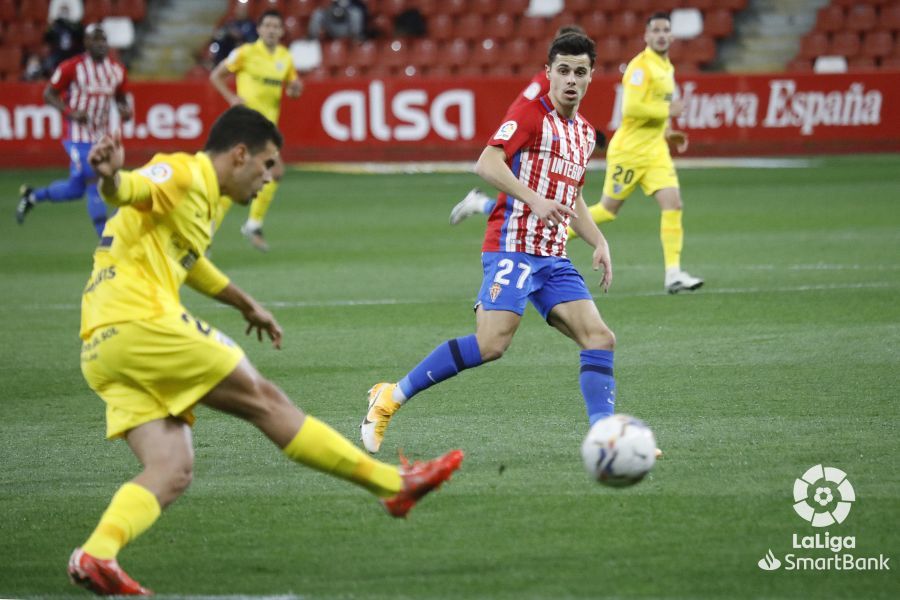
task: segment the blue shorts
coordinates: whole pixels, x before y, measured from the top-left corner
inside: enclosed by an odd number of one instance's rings
[[[88,142],[73,142],[66,139],[63,143],[65,149],[70,158],[70,178],[80,178],[87,183],[91,182],[96,176],[92,168],[88,159],[88,155],[92,147],[92,143]]]
[[[522,315],[527,301],[531,302],[545,320],[555,305],[567,302],[593,299],[582,276],[566,258],[537,256],[525,253],[507,252],[482,252],[484,276],[476,306],[480,305],[486,310],[503,310]]]

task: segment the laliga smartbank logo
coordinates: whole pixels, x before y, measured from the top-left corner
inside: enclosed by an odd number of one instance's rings
[[[873,571],[890,570],[889,558],[881,554],[877,556],[858,556],[846,550],[856,550],[856,537],[851,535],[844,536],[827,531],[811,535],[792,533],[791,552],[779,559],[771,548],[757,563],[760,569],[773,572],[784,566],[785,571]],[[822,528],[841,524],[845,521],[856,498],[855,492],[844,471],[833,467],[824,467],[820,464],[810,468],[799,478],[795,480],[793,490],[795,512],[813,527]]]

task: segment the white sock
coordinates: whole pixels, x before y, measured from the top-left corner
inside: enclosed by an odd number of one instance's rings
[[[402,405],[408,400],[399,385],[394,387],[392,394],[392,399],[396,402]]]
[[[262,228],[262,223],[254,219],[248,218],[245,224],[245,228],[253,230]]]

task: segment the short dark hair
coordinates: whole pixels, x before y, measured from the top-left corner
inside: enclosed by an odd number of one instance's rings
[[[283,144],[283,137],[275,125],[260,113],[243,105],[236,105],[223,112],[212,125],[203,151],[211,153],[224,153],[242,142],[254,154],[262,151],[270,140],[280,149]]]
[[[576,56],[583,54],[587,54],[589,58],[591,67],[593,67],[596,59],[595,43],[584,34],[574,33],[566,33],[555,38],[551,43],[548,53],[548,65],[552,65],[557,55],[562,54]]]
[[[283,26],[284,23],[284,18],[278,10],[270,9],[263,12],[259,17],[257,21],[257,25],[261,25],[266,17],[275,17],[279,19]]]
[[[666,20],[671,21],[670,13],[662,11],[658,11],[651,14],[648,18],[646,22],[646,26],[649,26],[653,20],[662,19]]]
[[[585,32],[583,28],[579,26],[574,24],[562,26],[555,32],[554,38],[556,38],[569,33],[576,33],[580,34],[585,35]]]

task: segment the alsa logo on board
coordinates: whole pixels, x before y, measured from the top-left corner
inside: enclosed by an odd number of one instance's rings
[[[186,103],[175,106],[164,103],[150,105],[142,119],[121,123],[122,136],[127,139],[198,139],[203,132],[203,124],[200,115],[200,105],[193,103]],[[41,140],[47,138],[54,139],[61,138],[63,131],[63,121],[59,111],[49,106],[28,104],[30,105],[0,106],[0,140]],[[110,117],[110,128],[115,131],[120,125],[117,111],[112,109]]]
[[[322,105],[320,113],[321,123],[326,134],[337,141],[362,141],[373,138],[382,141],[417,141],[425,139],[433,132],[442,139],[454,141],[473,139],[475,132],[475,101],[473,91],[464,89],[449,89],[430,98],[425,90],[413,88],[399,91],[389,100],[386,96],[383,82],[374,79],[369,85],[368,92],[357,90],[345,90],[331,94]]]

